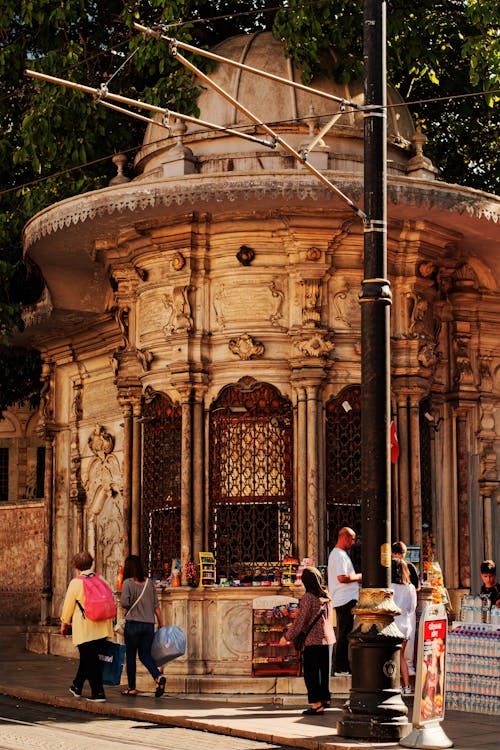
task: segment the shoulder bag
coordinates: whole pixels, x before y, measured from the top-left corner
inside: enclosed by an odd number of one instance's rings
[[[299,632],[299,633],[293,641],[294,646],[297,651],[302,651],[304,647],[306,638],[309,633],[313,627],[320,618],[326,611],[325,605],[322,605],[320,610],[318,614],[306,629]]]

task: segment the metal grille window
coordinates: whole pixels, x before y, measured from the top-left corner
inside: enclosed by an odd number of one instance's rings
[[[291,554],[292,538],[292,461],[293,427],[291,403],[270,385],[257,383],[251,379],[245,379],[241,385],[226,388],[210,410],[210,512],[209,545],[214,551],[219,575],[230,577],[247,574],[252,575],[257,568],[264,574],[275,569],[284,557]]]
[[[9,467],[9,449],[6,447],[0,447],[0,502],[4,502],[8,501],[8,489]]]
[[[338,530],[343,526],[348,526],[354,529],[359,536],[361,531],[361,391],[359,386],[348,386],[335,398],[331,398],[326,404],[326,499],[327,521],[327,551],[335,546]]]
[[[180,556],[180,499],[182,411],[180,405],[175,405],[166,395],[158,394],[153,400],[145,404],[143,411],[143,451],[142,484],[141,541],[141,554],[150,575],[161,577],[169,573],[172,559]]]

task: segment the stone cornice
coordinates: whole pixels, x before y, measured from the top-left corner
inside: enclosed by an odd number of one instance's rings
[[[72,197],[45,209],[30,220],[24,230],[25,250],[46,236],[89,222],[106,220],[107,224],[122,226],[126,214],[135,214],[134,221],[144,219],[143,213],[169,208],[182,210],[215,207],[219,210],[234,207],[240,202],[248,208],[249,202],[270,206],[312,201],[318,208],[328,206],[342,207],[342,202],[313,177],[300,172],[260,173],[193,175],[181,178],[147,182],[136,181]],[[476,190],[434,181],[416,181],[410,178],[399,178],[388,182],[389,215],[392,205],[411,205],[423,210],[434,208],[442,212],[451,212],[495,223],[500,221],[500,198]],[[356,203],[361,203],[363,194],[363,178],[350,175],[329,175],[335,184]],[[350,210],[345,203],[346,212]]]

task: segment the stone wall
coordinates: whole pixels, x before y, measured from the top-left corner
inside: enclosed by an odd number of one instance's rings
[[[22,505],[10,505],[0,508],[0,597],[2,604],[0,611],[0,624],[11,624],[34,623],[40,619],[40,598],[42,583],[42,570],[44,554],[43,541],[43,505],[39,503],[27,503]]]

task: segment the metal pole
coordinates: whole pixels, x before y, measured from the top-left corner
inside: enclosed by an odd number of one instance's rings
[[[393,621],[394,615],[398,613],[389,587],[391,558],[390,537],[391,488],[390,457],[390,316],[391,294],[387,274],[386,171],[386,103],[385,4],[382,0],[364,0],[365,117],[364,122],[364,207],[368,217],[364,227],[364,278],[360,295],[362,360],[361,395],[362,527],[362,586],[350,640],[350,657],[352,673],[352,687],[338,727],[339,735],[374,740],[397,740],[406,735],[411,728],[407,720],[407,708],[402,700],[399,688],[399,652],[403,638]]]

